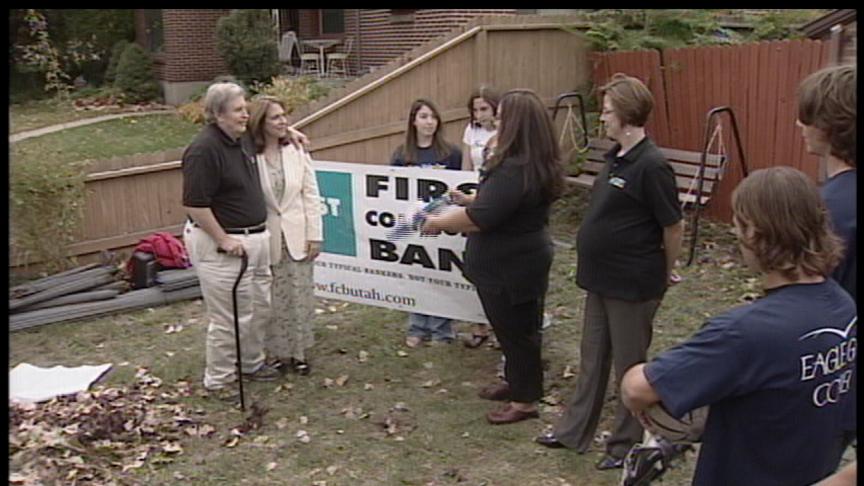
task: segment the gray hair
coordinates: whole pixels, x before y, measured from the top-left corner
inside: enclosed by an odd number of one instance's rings
[[[218,82],[209,86],[204,99],[204,107],[205,119],[207,123],[212,123],[216,121],[216,117],[224,112],[229,101],[238,96],[245,96],[245,90],[240,86],[231,82]]]

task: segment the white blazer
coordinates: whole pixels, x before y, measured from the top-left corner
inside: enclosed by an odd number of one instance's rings
[[[283,197],[278,202],[273,192],[266,160],[263,154],[257,154],[258,172],[267,207],[267,226],[271,234],[271,264],[277,264],[281,258],[281,239],[283,236],[292,259],[299,260],[307,257],[306,246],[308,241],[323,242],[322,215],[319,191],[314,170],[311,165],[311,157],[305,151],[296,149],[292,144],[282,146],[281,151],[285,180]]]

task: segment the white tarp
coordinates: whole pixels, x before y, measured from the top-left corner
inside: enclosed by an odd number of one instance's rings
[[[27,363],[21,363],[9,372],[9,400],[26,403],[46,401],[57,396],[77,393],[85,390],[111,368],[112,364],[107,364],[91,366],[80,366],[71,368],[63,366],[56,366],[49,368],[38,367]]]
[[[470,192],[477,187],[477,172],[397,167],[378,165],[314,161],[323,207],[324,244],[321,255],[316,259],[314,275],[317,296],[474,322],[487,322],[473,285],[463,277],[460,267],[464,263],[465,236],[461,234],[432,236],[413,235],[404,239],[389,241],[387,236],[396,222],[412,215],[425,198],[446,194],[449,189],[462,188]]]

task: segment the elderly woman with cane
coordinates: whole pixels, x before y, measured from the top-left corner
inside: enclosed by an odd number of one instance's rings
[[[422,230],[429,235],[445,231],[469,233],[465,257],[465,275],[476,286],[485,313],[495,332],[506,358],[505,381],[482,389],[479,394],[481,398],[508,402],[503,408],[487,413],[486,418],[492,424],[506,424],[538,417],[537,403],[543,395],[543,374],[541,360],[541,330],[544,301],[553,254],[553,245],[547,229],[551,204],[560,197],[564,189],[564,173],[551,119],[538,96],[531,90],[513,90],[504,94],[498,107],[499,126],[497,148],[487,163],[475,197],[454,192],[453,197],[464,206],[427,219]]]

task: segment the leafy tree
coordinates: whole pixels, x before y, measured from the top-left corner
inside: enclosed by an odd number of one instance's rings
[[[34,90],[43,88],[52,93],[65,93],[72,80],[81,74],[91,84],[101,84],[112,46],[119,40],[130,40],[134,38],[133,12],[128,9],[12,9],[9,16],[10,48],[10,94],[18,100],[23,95],[31,98]],[[43,77],[37,83],[37,75]]]
[[[161,89],[154,76],[151,58],[137,43],[131,43],[125,49],[118,63],[115,82],[115,87],[122,91],[127,100],[133,102],[138,102],[154,100],[160,96]]]
[[[68,71],[73,78],[81,74],[89,83],[98,85],[102,83],[110,58],[113,46],[119,41],[132,41],[135,36],[133,10],[127,9],[68,9],[62,11],[62,15],[56,15],[63,20],[57,36],[58,42],[62,43]],[[59,10],[52,10],[53,14]]]
[[[810,9],[787,10],[758,15],[736,11],[712,9],[655,9],[651,10],[631,9],[626,10],[600,9],[591,12],[584,17],[591,22],[591,27],[584,33],[595,49],[603,51],[678,48],[695,45],[708,45],[738,43],[748,41],[796,38],[798,26],[823,14],[824,10]],[[753,26],[751,34],[743,34],[721,25],[719,17],[736,17]]]
[[[803,35],[795,28],[805,23],[809,20],[812,20],[812,16],[801,12],[787,11],[785,12],[773,12],[761,17],[755,21],[755,27],[752,33],[748,37],[752,40],[756,41],[767,40],[775,40],[800,38]]]
[[[44,73],[45,81],[45,90],[62,95],[68,94],[71,78],[62,68],[60,54],[50,36],[48,29],[48,23],[44,15],[35,9],[27,9],[23,16],[23,21],[26,26],[24,36],[27,40],[14,46],[15,59],[29,70]]]
[[[216,30],[217,48],[225,61],[231,73],[240,80],[250,85],[254,82],[265,82],[280,73],[281,67],[278,58],[278,49],[269,12],[265,10],[238,9],[226,16],[219,19]]]
[[[124,40],[120,40],[113,46],[104,76],[104,82],[113,84],[115,82],[116,78],[117,67],[121,58],[123,53],[130,43]]]

